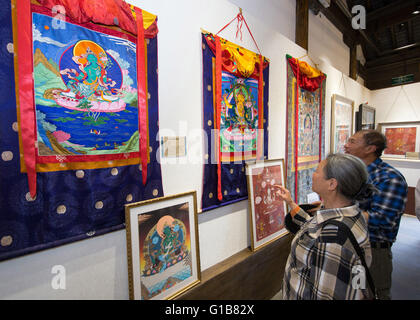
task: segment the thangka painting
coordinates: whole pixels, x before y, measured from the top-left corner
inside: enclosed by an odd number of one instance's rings
[[[379,124],[380,131],[385,135],[387,142],[387,148],[383,151],[383,156],[387,157],[400,158],[406,158],[406,154],[412,152],[420,152],[420,122],[408,122],[406,123],[383,123]]]
[[[354,102],[344,97],[335,94],[332,96],[331,113],[331,145],[330,150],[334,153],[344,153],[344,146],[352,134],[353,122],[353,116]]]
[[[305,63],[287,55],[287,118],[286,135],[287,139],[286,144],[286,163],[287,181],[286,186],[290,191],[294,200],[298,203],[307,203],[307,195],[312,193],[312,175],[318,164],[322,159],[325,152],[325,93],[326,75]]]
[[[171,299],[200,282],[200,270],[197,227],[196,192],[192,192],[183,194],[131,204],[126,206],[127,251],[128,255],[130,299],[142,300]]]
[[[119,0],[85,1],[39,1],[14,1],[1,8],[2,17],[12,17],[5,21],[3,39],[6,51],[0,60],[2,78],[8,78],[9,85],[5,87],[2,96],[3,115],[0,119],[2,131],[0,142],[3,153],[0,165],[2,194],[0,201],[0,260],[101,234],[124,227],[124,204],[163,196],[160,165],[155,158],[159,143],[148,137],[155,137],[158,131],[157,44],[157,17]]]
[[[203,187],[202,201],[201,206],[204,211],[245,199],[248,197],[245,170],[245,161],[263,160],[268,154],[268,136],[267,132],[268,118],[268,92],[269,62],[266,58],[210,33],[204,32],[202,36],[203,66],[203,97],[204,131],[206,132]]]
[[[65,32],[51,32],[48,26],[52,26],[54,17],[33,12],[34,56],[34,84],[38,156],[64,156],[118,154],[139,152],[139,136],[135,44],[131,41],[89,29],[70,23],[65,24]],[[67,33],[79,35],[86,39],[72,41],[68,45]],[[48,37],[55,42],[41,40]]]
[[[285,182],[284,159],[268,160],[263,162],[252,164],[247,164],[248,189],[249,197],[250,215],[251,243],[251,247],[253,251],[257,250],[284,235],[287,233],[284,222],[287,211],[285,202],[278,197],[276,185],[285,186]]]
[[[258,81],[254,79],[238,78],[226,72],[222,72],[222,96],[220,120],[220,146],[222,162],[230,162],[235,160],[235,155],[237,155],[239,161],[250,159],[256,159],[257,149],[258,121]]]

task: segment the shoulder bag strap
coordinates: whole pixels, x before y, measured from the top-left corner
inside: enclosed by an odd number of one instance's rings
[[[373,294],[375,299],[377,299],[375,285],[374,287],[373,279],[371,275],[368,267],[366,263],[364,255],[358,243],[350,229],[346,224],[336,220],[328,220],[325,224],[325,225],[329,224],[336,225],[339,229],[343,231],[351,242],[356,251],[360,258],[363,266],[365,269],[365,273],[367,277],[368,283]]]

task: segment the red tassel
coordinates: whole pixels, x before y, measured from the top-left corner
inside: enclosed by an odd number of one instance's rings
[[[37,190],[36,160],[35,138],[36,140],[35,125],[34,102],[33,80],[32,33],[32,23],[30,5],[30,1],[20,1],[16,1],[17,15],[19,17],[18,30],[18,59],[19,89],[19,101],[22,144],[25,165],[28,178],[29,191],[32,198],[35,198]]]
[[[221,99],[222,69],[222,64],[221,49],[220,38],[217,36],[215,36],[216,50],[216,79],[215,83],[216,89],[215,87],[216,93],[216,122],[215,126],[216,132],[216,139],[217,161],[217,168],[218,188],[217,192],[219,201],[222,201],[223,199],[221,183],[221,154],[220,135]]]
[[[148,126],[147,119],[147,106],[146,79],[145,56],[145,43],[143,22],[143,18],[141,9],[135,7],[137,26],[137,44],[136,49],[137,57],[136,61],[137,65],[137,74],[138,96],[138,107],[139,129],[139,133],[140,139],[139,144],[139,148],[141,160],[142,178],[143,185],[146,185],[147,175],[148,149],[147,140],[147,130]]]

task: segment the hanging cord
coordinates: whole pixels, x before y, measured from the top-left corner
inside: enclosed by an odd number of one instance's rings
[[[419,114],[418,116],[416,109],[412,103],[408,95],[405,90],[404,86],[402,86],[402,90],[405,94],[408,101],[411,107],[418,118],[419,118]]]
[[[226,28],[234,21],[237,20],[237,25],[236,38],[238,38],[238,34],[240,34],[240,39],[242,42],[242,27],[244,22],[251,36],[254,43],[255,44],[260,55],[262,55],[260,50],[251,31],[250,30],[245,19],[242,14],[242,10],[243,9],[239,8],[239,12],[235,18],[233,19],[219,31],[215,34],[217,35]]]
[[[318,64],[315,63],[308,54],[306,54],[302,56],[297,59],[297,60],[301,60],[306,57],[308,57],[309,61],[310,60],[317,70],[319,70]]]
[[[411,101],[408,95],[405,90],[403,85],[401,85],[400,90],[397,95],[394,101],[388,111],[385,117],[384,116],[384,121],[386,121],[391,111],[394,107],[401,93],[402,90],[406,96],[407,99],[410,105],[417,117],[419,117],[415,108],[411,102]]]
[[[347,92],[345,84],[344,73],[342,73],[342,78],[341,76],[340,84],[338,90],[341,88],[341,83],[343,83],[344,89],[344,94],[347,98]]]
[[[401,86],[399,91],[394,101],[388,111],[385,117],[384,116],[384,121],[386,121],[386,119],[387,119],[390,112],[393,108],[402,90],[403,86]]]

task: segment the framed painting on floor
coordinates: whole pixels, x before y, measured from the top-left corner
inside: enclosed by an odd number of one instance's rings
[[[401,158],[405,160],[407,153],[420,152],[420,121],[415,122],[410,122],[378,123],[378,130],[384,134],[387,140],[387,148],[384,150],[383,155],[384,157],[395,158]]]
[[[199,254],[196,191],[129,204],[125,206],[127,243],[127,253],[129,280],[129,292],[131,300],[159,300],[172,299],[186,291],[200,282],[201,276]]]
[[[277,159],[275,160],[268,160],[251,164],[247,163],[246,168],[247,179],[248,185],[251,238],[251,250],[255,251],[288,233],[285,227],[284,221],[287,213],[286,203],[277,196],[275,190],[275,185],[285,186],[285,182],[284,159]]]
[[[332,97],[331,120],[331,144],[330,148],[331,152],[336,153],[344,153],[344,146],[349,138],[352,134],[353,128],[353,116],[354,102],[351,100],[336,94],[333,94]]]

